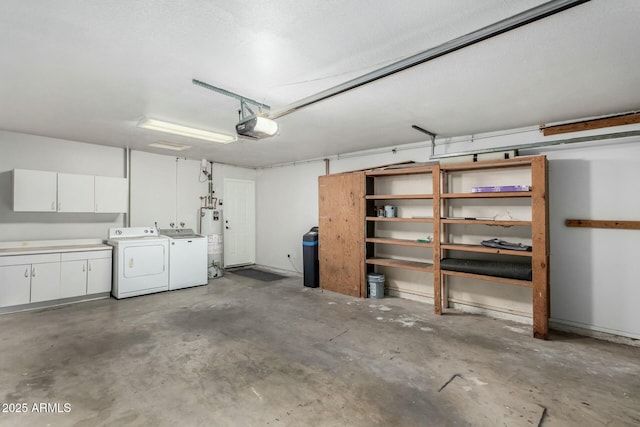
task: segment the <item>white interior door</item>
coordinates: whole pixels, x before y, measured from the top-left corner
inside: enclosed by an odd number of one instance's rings
[[[224,225],[224,265],[228,267],[255,263],[255,241],[256,237],[255,222],[255,181],[224,178],[224,213],[223,217]]]

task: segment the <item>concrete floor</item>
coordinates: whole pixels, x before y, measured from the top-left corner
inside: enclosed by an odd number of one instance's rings
[[[402,299],[362,300],[302,287],[300,277],[266,283],[229,274],[207,286],[122,300],[103,300],[0,316],[0,394],[3,404],[0,425],[57,425],[266,426],[474,425],[543,426],[640,425],[640,348],[611,343],[568,334],[553,334],[549,341],[533,340],[528,326],[466,314],[432,315],[432,306]],[[12,403],[26,403],[27,413],[6,413]],[[50,404],[48,413],[32,412],[41,403]]]

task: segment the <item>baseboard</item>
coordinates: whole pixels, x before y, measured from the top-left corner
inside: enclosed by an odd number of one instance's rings
[[[595,326],[582,324],[564,320],[550,319],[550,328],[555,330],[573,333],[580,335],[612,342],[639,347],[640,347],[640,336],[636,336],[633,334],[627,334],[621,331],[614,331]]]

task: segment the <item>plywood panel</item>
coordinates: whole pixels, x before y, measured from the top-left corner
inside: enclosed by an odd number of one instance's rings
[[[323,289],[357,297],[366,297],[366,291],[364,278],[364,227],[365,207],[364,203],[365,177],[363,172],[319,176],[319,241],[320,285]]]

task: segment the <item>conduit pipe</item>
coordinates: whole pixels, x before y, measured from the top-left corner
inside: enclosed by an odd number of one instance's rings
[[[512,150],[519,150],[530,149],[567,144],[593,142],[603,140],[615,139],[640,136],[640,130],[635,131],[631,131],[598,135],[589,136],[547,141],[538,142],[526,144],[506,146],[486,149],[452,153],[448,153],[430,156],[430,159],[441,159],[468,155],[489,153]]]

